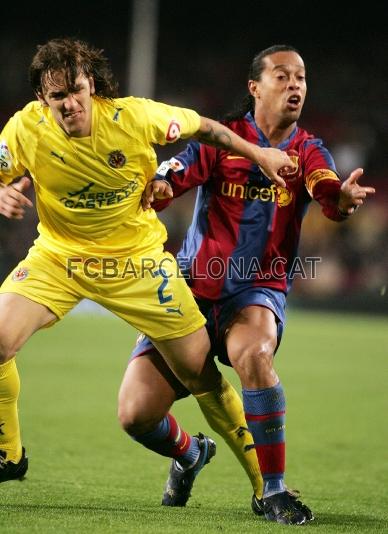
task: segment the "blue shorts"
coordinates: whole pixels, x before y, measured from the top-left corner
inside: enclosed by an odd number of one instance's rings
[[[198,305],[202,313],[205,317],[207,321],[206,326],[211,342],[211,348],[210,355],[217,356],[220,362],[226,365],[231,366],[224,341],[227,328],[231,325],[237,313],[242,309],[248,306],[255,305],[263,306],[272,310],[276,318],[277,328],[277,344],[276,351],[280,344],[285,324],[285,317],[286,297],[283,292],[261,287],[250,287],[249,289],[229,298],[215,302],[202,300],[197,300]],[[146,335],[140,334],[131,355],[131,359],[147,353],[155,349],[152,343]]]

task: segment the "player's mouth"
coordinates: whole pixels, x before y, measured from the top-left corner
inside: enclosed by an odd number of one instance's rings
[[[81,115],[82,114],[82,110],[77,111],[64,113],[64,120],[69,121],[77,120]]]
[[[294,94],[296,95],[291,95],[287,100],[287,108],[293,111],[295,111],[299,109],[301,105],[301,101],[302,101],[301,97],[302,96]]]

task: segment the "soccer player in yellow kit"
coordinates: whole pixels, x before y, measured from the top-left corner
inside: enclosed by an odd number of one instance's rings
[[[200,116],[194,111],[135,97],[116,98],[116,85],[102,52],[81,41],[70,39],[54,39],[39,47],[30,66],[30,79],[38,100],[30,103],[10,119],[0,136],[0,213],[9,218],[21,219],[31,202],[24,194],[31,181],[24,175],[27,169],[34,182],[39,220],[39,235],[27,256],[10,274],[0,288],[0,482],[24,477],[29,463],[21,443],[17,406],[20,387],[15,355],[34,332],[59,320],[85,297],[93,300],[148,335],[182,383],[196,396],[215,390],[225,384],[213,361],[207,358],[210,344],[204,325],[205,321],[176,265],[174,258],[162,249],[167,232],[153,210],[142,211],[141,196],[147,183],[155,174],[157,163],[153,146],[194,136],[201,141],[221,147],[252,160],[276,183],[283,184],[279,169],[293,165],[287,155],[276,149],[263,149],[245,141],[217,122]],[[220,398],[219,417],[229,417],[228,408]],[[238,397],[231,386],[227,385],[229,393]]]

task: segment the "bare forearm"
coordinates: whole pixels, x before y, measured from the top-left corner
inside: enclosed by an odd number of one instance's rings
[[[201,117],[201,125],[199,130],[195,136],[202,143],[224,149],[256,162],[259,163],[257,159],[260,149],[240,137],[227,127],[216,121],[205,117]]]
[[[265,175],[276,184],[282,187],[287,186],[280,174],[280,170],[287,172],[295,166],[287,154],[276,148],[263,148],[244,139],[225,126],[209,118],[201,117],[201,122],[200,127],[195,136],[202,143],[217,147],[246,158],[260,166],[260,168]]]

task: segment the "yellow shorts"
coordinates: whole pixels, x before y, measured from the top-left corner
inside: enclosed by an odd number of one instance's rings
[[[61,257],[36,245],[31,248],[27,257],[14,269],[1,286],[0,293],[17,293],[47,307],[60,319],[85,297],[103,306],[154,340],[174,339],[192,333],[205,324],[205,318],[200,312],[190,290],[180,272],[176,262],[172,255],[162,250],[153,251],[143,258],[117,258]]]

